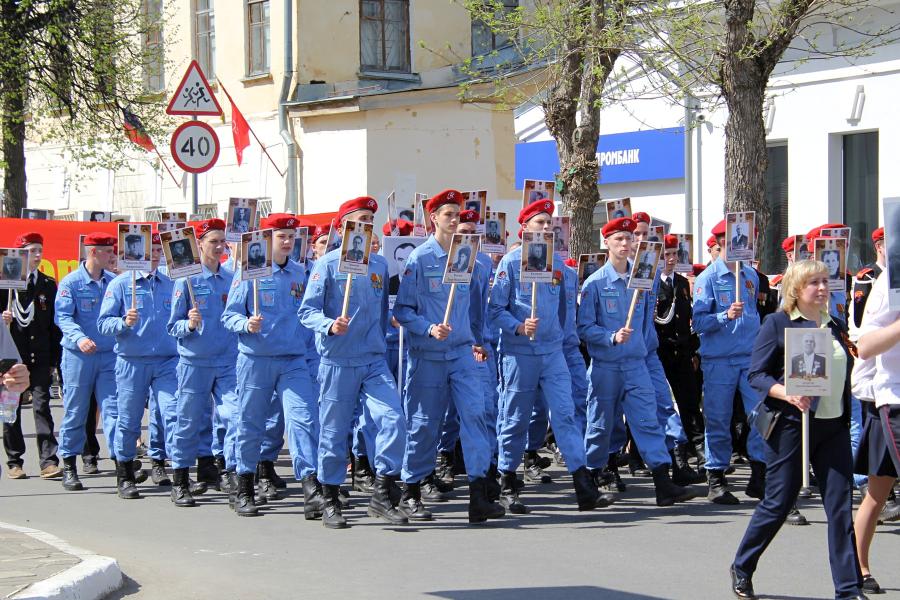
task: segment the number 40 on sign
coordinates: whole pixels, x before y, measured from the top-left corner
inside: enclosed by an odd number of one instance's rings
[[[191,173],[201,173],[213,168],[218,158],[220,150],[219,140],[212,127],[202,121],[189,121],[178,127],[171,137],[170,149],[175,162],[184,170]]]

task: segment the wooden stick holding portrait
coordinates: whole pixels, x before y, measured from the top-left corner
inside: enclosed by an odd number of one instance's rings
[[[240,265],[241,281],[247,281],[252,280],[253,290],[253,316],[260,316],[259,303],[260,290],[258,283],[259,279],[271,277],[273,272],[272,260],[273,252],[273,229],[268,229],[246,232],[241,235],[240,246],[240,254],[241,258]],[[273,295],[272,291],[265,292]]]
[[[537,318],[537,283],[553,283],[553,249],[555,245],[555,236],[553,232],[526,232],[522,234],[522,246],[520,266],[520,283],[531,283],[531,319]],[[532,335],[530,339],[534,342],[536,336]]]
[[[454,234],[451,242],[442,282],[451,286],[443,322],[444,326],[449,324],[458,284],[469,285],[472,279],[475,267],[477,255],[480,247],[481,235],[477,234]]]
[[[630,329],[634,313],[642,292],[652,290],[663,251],[663,244],[659,242],[653,242],[645,240],[638,243],[630,276],[628,281],[627,288],[635,290],[631,302],[626,320],[625,327]]]
[[[343,224],[338,272],[347,275],[347,280],[344,291],[341,316],[346,318],[349,313],[349,307],[353,277],[353,275],[367,275],[372,244],[373,224],[354,221],[348,221]]]

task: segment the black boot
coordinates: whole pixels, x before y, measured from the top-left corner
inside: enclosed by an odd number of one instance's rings
[[[163,487],[172,485],[165,468],[165,460],[154,460],[151,461],[151,479],[155,485]]]
[[[220,470],[216,463],[216,458],[210,455],[205,457],[198,457],[197,462],[197,469],[196,474],[198,482],[206,484],[207,488],[218,488],[219,482],[219,476]]]
[[[322,487],[315,472],[300,480],[304,496],[304,516],[306,520],[314,520],[322,517],[325,503]]]
[[[642,459],[635,443],[633,442],[629,445],[628,458],[628,468],[631,475],[635,477],[647,477],[651,475],[651,473]]]
[[[440,481],[433,472],[424,478],[420,483],[421,497],[430,502],[438,503],[439,502],[446,502],[449,498],[449,494],[441,489],[444,484],[437,483]],[[443,489],[447,489],[445,486]]]
[[[487,496],[490,502],[497,502],[500,497],[501,486],[498,480],[499,476],[497,465],[493,463],[490,466],[485,479],[486,485]]]
[[[619,493],[623,493],[626,491],[627,487],[621,477],[619,472],[618,457],[618,453],[609,454],[607,466],[604,470],[608,472],[612,475],[612,481],[609,485],[609,491],[615,491]]]
[[[260,461],[257,468],[258,484],[258,489],[259,495],[263,497],[268,501],[274,501],[280,499],[280,494],[279,494],[274,481],[274,463],[271,461]]]
[[[403,525],[408,523],[407,517],[401,512],[397,510],[390,497],[390,488],[397,476],[392,476],[376,475],[373,492],[368,507],[367,512],[370,517],[379,517],[393,525]]]
[[[808,521],[800,512],[798,508],[796,502],[792,507],[785,520],[786,524],[797,526],[803,526],[808,525]]]
[[[139,499],[140,495],[135,485],[133,464],[129,462],[116,462],[117,488],[117,492],[119,497],[123,499]]]
[[[421,492],[419,483],[408,483],[404,485],[403,494],[398,509],[409,521],[431,521],[433,517],[432,513],[426,509],[421,500]]]
[[[490,519],[497,519],[502,518],[505,514],[504,508],[499,504],[490,500],[488,496],[488,486],[486,478],[476,478],[469,483],[469,502],[468,513],[469,523],[480,523]]]
[[[543,470],[539,463],[541,459],[536,451],[526,451],[523,458],[524,478],[526,482],[546,484],[552,483],[552,478],[547,474]]]
[[[363,456],[353,458],[352,489],[365,494],[369,494],[373,493],[374,485],[374,475],[371,469],[367,456]]]
[[[219,481],[216,487],[218,490],[226,494],[230,495],[236,491],[234,482],[232,477],[233,473],[223,468],[220,472],[219,477]]]
[[[79,479],[77,471],[77,456],[63,457],[63,471],[62,484],[65,490],[70,491],[79,491],[83,489],[83,486]]]
[[[751,498],[762,499],[765,495],[765,473],[766,467],[764,463],[756,461],[750,461],[751,475],[745,489],[745,494]]]
[[[149,478],[149,474],[147,470],[142,469],[142,464],[140,460],[136,459],[132,461],[132,467],[134,475],[134,480],[135,484],[140,484],[145,482]]]
[[[696,472],[690,465],[688,461],[688,454],[689,452],[687,444],[677,444],[670,453],[672,460],[672,480],[677,485],[683,486],[706,482],[706,477]]]
[[[234,504],[234,509],[238,516],[258,516],[258,506],[254,503],[254,494],[255,490],[254,479],[254,474],[250,473],[237,475],[237,492]]]
[[[96,457],[89,459],[83,459],[83,472],[86,474],[99,474],[98,461]]]
[[[200,481],[195,481],[188,477],[188,486],[190,493],[194,496],[202,495],[208,490],[207,483]]]
[[[287,483],[277,472],[274,468],[274,461],[272,464],[273,466],[271,472],[271,479],[276,489],[281,490],[287,488]]]
[[[454,453],[450,452],[440,452],[438,458],[436,473],[436,477],[444,484],[451,487],[454,485]]]
[[[587,467],[583,466],[572,473],[574,487],[579,511],[593,510],[595,508],[608,506],[613,503],[614,499],[613,495],[601,494],[595,481]]]
[[[171,492],[171,500],[176,507],[192,507],[196,504],[191,494],[187,468],[173,469],[173,482]]]
[[[334,529],[347,528],[348,524],[342,513],[341,504],[339,498],[339,485],[323,485],[324,503],[322,517],[323,526],[327,528]]]
[[[500,505],[512,514],[527,514],[528,510],[526,506],[519,501],[516,472],[510,473],[503,473],[501,479],[501,492],[499,501]]]
[[[685,488],[674,484],[670,478],[668,465],[661,465],[652,471],[652,475],[655,488],[656,500],[657,506],[670,506],[677,502],[683,502],[694,498],[698,495],[689,488]]]
[[[737,505],[741,502],[728,490],[728,484],[723,470],[707,470],[708,482],[708,494],[707,499],[716,504],[729,505]]]

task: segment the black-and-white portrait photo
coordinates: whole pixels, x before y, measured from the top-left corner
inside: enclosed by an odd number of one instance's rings
[[[235,207],[233,210],[232,225],[232,230],[236,233],[244,233],[250,231],[250,209],[246,207]]]
[[[352,262],[359,263],[363,261],[364,255],[364,240],[363,236],[358,234],[351,237],[351,245],[346,253],[345,258],[348,262]]]
[[[404,241],[395,246],[388,256],[389,260],[389,271],[391,274],[389,280],[389,295],[396,295],[399,289],[400,279],[405,270],[408,257],[417,246],[417,244],[411,241]],[[388,252],[388,241],[386,238],[385,243],[385,251]],[[410,238],[414,240],[419,240],[422,238]]]
[[[183,239],[171,242],[170,247],[172,255],[172,259],[174,266],[179,267],[187,266],[194,263],[194,258],[189,239]]]
[[[5,280],[17,280],[21,279],[23,271],[22,263],[23,261],[17,257],[4,256],[2,262],[2,278]]]
[[[485,224],[485,239],[488,244],[498,244],[502,243],[500,231],[500,222],[497,220],[487,220]]]
[[[788,395],[808,395],[813,396],[830,394],[831,360],[834,352],[831,332],[827,329],[790,327],[785,329],[785,387]]]
[[[145,260],[145,244],[144,237],[139,234],[127,234],[125,237],[125,247],[123,257],[126,260]]]
[[[266,262],[266,255],[265,248],[262,242],[253,242],[248,245],[247,254],[247,265],[249,269],[256,269],[264,267]]]
[[[471,249],[467,246],[461,246],[456,250],[456,254],[451,262],[450,267],[450,272],[458,273],[467,272],[471,256]]]
[[[805,378],[822,377],[826,377],[826,360],[824,355],[816,353],[816,340],[814,334],[808,333],[802,336],[802,351],[791,357],[792,363],[790,373],[790,377],[801,377]]]
[[[542,271],[546,270],[548,257],[547,245],[542,243],[535,243],[528,246],[527,269],[531,271]]]

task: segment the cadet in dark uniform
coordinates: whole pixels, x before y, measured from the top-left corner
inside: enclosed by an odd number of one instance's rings
[[[3,310],[3,320],[10,328],[10,332],[23,362],[30,370],[30,387],[42,478],[46,479],[60,477],[62,473],[57,455],[58,445],[54,433],[54,425],[50,409],[50,387],[52,370],[59,364],[61,332],[54,322],[54,304],[57,291],[56,282],[37,270],[42,258],[43,238],[39,233],[23,233],[15,241],[15,247],[26,249],[30,251],[26,290],[20,290],[14,297],[12,312]],[[21,403],[17,410],[18,414],[14,423],[3,423],[3,443],[7,455],[8,477],[15,479],[27,477],[22,469],[24,452],[26,448],[21,425]],[[0,306],[7,307],[10,290],[3,290],[0,294]]]

